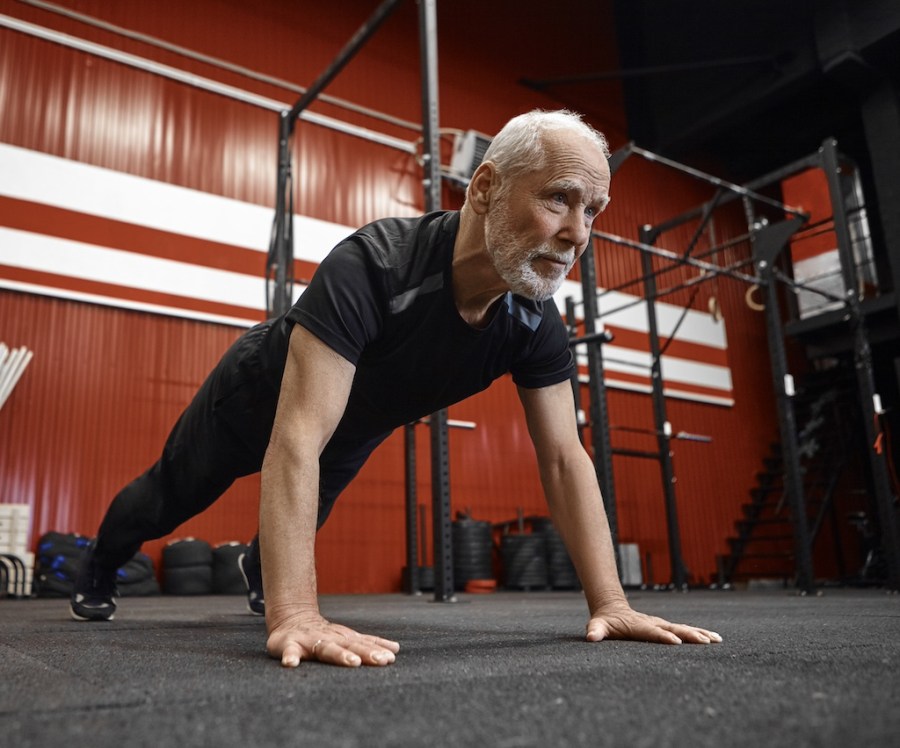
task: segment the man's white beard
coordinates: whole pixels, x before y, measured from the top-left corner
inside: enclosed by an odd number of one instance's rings
[[[497,272],[515,294],[537,301],[544,301],[551,298],[559,289],[574,263],[575,254],[572,248],[567,251],[553,248],[547,241],[533,248],[523,248],[516,244],[516,233],[509,216],[508,208],[504,202],[494,205],[487,218],[486,229],[487,249]],[[536,271],[534,261],[540,257],[552,257],[566,265],[544,276]]]

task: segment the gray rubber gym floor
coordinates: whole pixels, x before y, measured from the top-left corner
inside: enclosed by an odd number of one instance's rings
[[[436,604],[427,596],[325,596],[322,612],[340,622],[402,642],[396,664],[384,669],[345,670],[309,662],[289,671],[264,655],[264,621],[246,614],[240,597],[124,598],[115,622],[87,624],[69,621],[65,600],[0,600],[0,746],[40,748],[90,746],[568,746],[900,746],[900,597],[875,590],[830,590],[820,597],[803,597],[781,590],[760,592],[630,592],[631,603],[642,611],[711,628],[726,637],[723,645],[665,646],[623,642],[588,643],[581,641],[586,609],[579,593],[501,593],[485,596],[461,596],[458,604]]]

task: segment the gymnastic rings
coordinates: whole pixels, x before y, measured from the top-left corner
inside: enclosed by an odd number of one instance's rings
[[[762,311],[765,309],[765,305],[759,302],[754,298],[754,294],[759,290],[759,284],[755,284],[747,288],[745,295],[745,304],[751,309],[755,311]]]

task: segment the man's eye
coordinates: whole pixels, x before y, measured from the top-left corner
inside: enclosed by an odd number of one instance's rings
[[[562,192],[553,194],[553,199],[555,203],[562,204],[566,204],[567,200],[567,196]]]

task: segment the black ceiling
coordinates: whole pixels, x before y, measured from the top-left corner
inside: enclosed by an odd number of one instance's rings
[[[738,181],[746,181],[814,152],[826,137],[837,137],[841,150],[860,160],[868,157],[860,103],[870,86],[887,77],[896,86],[900,78],[900,3],[895,0],[608,0],[613,3],[619,52],[619,70],[571,70],[571,75],[530,82],[573,108],[589,109],[588,90],[600,80],[620,79],[624,87],[629,137],[640,146],[686,163],[714,168],[719,175]]]

